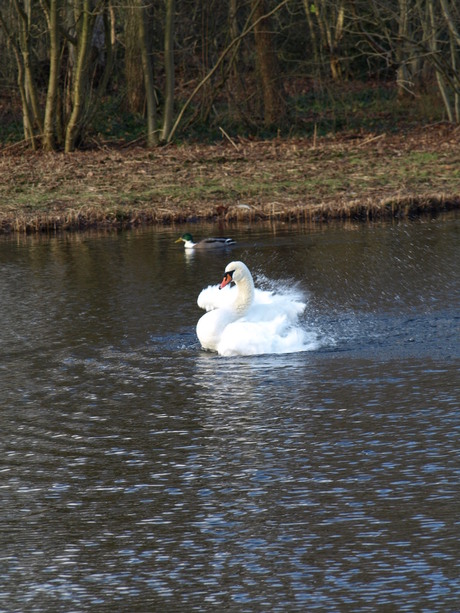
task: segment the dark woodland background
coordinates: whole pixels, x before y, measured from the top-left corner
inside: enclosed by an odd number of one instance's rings
[[[24,142],[33,149],[70,151],[102,143],[136,142],[150,147],[177,141],[207,141],[219,138],[262,138],[348,131],[386,131],[417,123],[460,122],[460,6],[457,0],[125,0],[1,0],[0,13],[0,143]]]

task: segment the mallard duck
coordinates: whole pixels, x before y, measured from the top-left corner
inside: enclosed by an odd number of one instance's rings
[[[175,241],[177,243],[183,241],[185,249],[203,249],[228,247],[237,244],[235,240],[231,238],[221,237],[212,237],[206,238],[200,241],[195,243],[191,234],[189,233],[184,233],[180,238]]]
[[[196,332],[202,347],[225,356],[250,355],[269,353],[284,353],[314,349],[318,346],[316,334],[307,332],[301,325],[299,318],[306,306],[298,292],[281,287],[277,293],[255,288],[251,272],[243,262],[235,261],[227,265],[223,279],[219,286],[210,286],[202,291],[198,297],[198,306],[208,311],[197,322]]]

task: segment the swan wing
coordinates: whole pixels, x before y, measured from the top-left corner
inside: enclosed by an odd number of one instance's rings
[[[280,316],[284,316],[288,322],[295,323],[300,315],[306,310],[306,303],[302,301],[300,296],[295,295],[287,296],[256,289],[254,302],[244,318],[250,321],[272,321]]]
[[[270,321],[249,321],[245,318],[229,323],[222,332],[215,348],[220,355],[226,356],[272,354],[296,352],[317,348],[317,341],[316,334],[308,332],[300,326],[292,325],[283,314]]]
[[[222,335],[228,326],[234,319],[234,313],[228,309],[214,309],[204,314],[199,320],[196,327],[196,332],[202,347],[209,350],[216,351],[220,342]]]
[[[209,286],[201,291],[198,297],[197,302],[198,306],[206,311],[210,311],[216,309],[226,308],[232,304],[235,298],[236,294],[235,288],[228,286],[220,290],[218,285],[212,285],[214,286]]]

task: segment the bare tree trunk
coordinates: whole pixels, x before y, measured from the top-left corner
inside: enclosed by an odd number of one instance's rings
[[[313,50],[313,55],[315,67],[317,69],[319,68],[321,63],[320,60],[321,55],[313,21],[312,17],[312,13],[314,10],[312,3],[308,0],[303,0],[303,4],[309,29],[311,41],[311,45]]]
[[[97,85],[93,91],[93,94],[90,107],[86,109],[85,120],[85,124],[90,122],[98,108],[99,103],[106,90],[113,67],[113,48],[115,43],[114,22],[114,14],[113,7],[110,0],[108,0],[108,5],[107,9],[97,16],[95,22],[95,30],[99,24],[99,32],[96,38],[98,46],[94,47],[95,39],[95,35],[93,30],[93,47],[97,52],[97,58],[94,69],[94,75],[99,67],[103,66],[102,74],[99,77]]]
[[[56,115],[58,91],[59,67],[60,52],[58,15],[59,5],[58,0],[50,0],[49,5],[49,9],[46,10],[49,32],[50,48],[49,46],[50,66],[45,112],[43,142],[44,148],[51,151],[55,148],[55,135]]]
[[[166,5],[166,17],[164,45],[165,57],[165,72],[166,76],[165,91],[165,99],[164,106],[163,123],[161,139],[164,143],[167,141],[172,126],[174,107],[174,91],[175,77],[174,72],[175,68],[174,61],[174,26],[175,0],[167,0]]]
[[[157,126],[157,107],[154,88],[154,83],[152,59],[149,50],[148,39],[146,34],[145,21],[145,7],[142,0],[137,0],[138,11],[137,11],[139,39],[144,83],[146,95],[147,111],[147,146],[152,147],[157,146],[159,140]]]
[[[454,122],[454,116],[445,79],[443,74],[436,62],[435,63],[435,72],[439,90],[441,95],[448,118],[450,122]],[[438,44],[437,37],[438,35],[436,21],[434,12],[433,1],[429,0],[429,6],[428,4],[431,31],[430,32],[430,46],[434,59],[438,54]]]
[[[254,34],[256,47],[257,63],[262,91],[264,115],[264,123],[268,127],[280,122],[284,118],[285,112],[285,104],[281,92],[281,85],[279,67],[278,62],[274,48],[273,39],[270,26],[270,19],[266,17],[265,0],[252,0],[253,15],[254,23]]]
[[[241,67],[243,63],[243,59],[239,57],[241,48],[240,29],[238,22],[238,12],[240,4],[239,0],[229,0],[228,13],[228,29],[230,40],[240,40],[234,47],[228,61],[228,67],[224,74],[224,83],[228,83],[227,92],[229,109],[234,112],[247,123],[251,123],[249,117],[251,116],[249,100],[250,100],[246,94],[244,84],[244,73]],[[248,24],[252,21],[252,14],[248,18]]]
[[[337,11],[334,28],[330,33],[329,45],[330,47],[330,57],[331,73],[334,80],[339,80],[342,76],[342,67],[339,55],[339,47],[343,35],[345,11],[344,2],[341,0],[338,6]]]
[[[139,18],[138,13],[140,9],[138,3],[126,5],[124,17],[125,49],[125,69],[126,89],[127,107],[130,112],[142,113],[144,108],[145,94],[145,90],[143,82],[143,71],[140,52],[139,35]]]
[[[37,92],[33,76],[33,72],[31,64],[30,32],[31,22],[31,7],[30,0],[27,0],[23,8],[20,4],[18,0],[14,0],[19,19],[19,44],[21,52],[22,60],[23,89],[27,110],[23,108],[23,116],[27,119],[28,127],[26,137],[31,139],[35,148],[35,127],[41,137],[43,133],[43,124],[42,117],[39,106]]]
[[[0,13],[0,25],[3,29],[16,59],[17,71],[17,83],[21,101],[23,121],[24,138],[31,143],[32,148],[35,150],[37,147],[37,141],[34,133],[33,120],[31,113],[30,106],[28,102],[25,86],[24,66],[20,49],[16,42],[16,38],[12,34],[1,12]]]
[[[452,75],[452,84],[454,91],[454,105],[455,119],[457,123],[460,123],[460,60],[459,56],[460,52],[460,33],[457,29],[454,18],[452,16],[452,11],[449,6],[448,0],[440,0],[441,5],[444,18],[446,22],[449,34]]]
[[[37,141],[34,129],[34,124],[27,96],[25,85],[25,78],[23,65],[19,50],[14,47],[17,61],[18,71],[18,76],[17,81],[21,99],[23,118],[24,138],[31,142],[32,149],[37,150]]]
[[[454,107],[455,117],[456,123],[460,123],[460,76],[459,67],[458,48],[455,43],[453,35],[450,36],[451,61],[453,72],[454,96]]]
[[[73,76],[72,102],[73,106],[71,114],[67,125],[65,139],[65,152],[74,151],[76,140],[82,130],[82,119],[85,106],[85,98],[89,77],[89,57],[91,40],[92,28],[94,21],[94,15],[91,11],[91,0],[83,0],[79,19],[81,23],[77,36],[77,61]]]
[[[323,49],[327,50],[330,73],[333,80],[340,80],[342,77],[342,72],[341,59],[338,54],[341,40],[343,36],[344,29],[345,9],[344,0],[339,0],[332,3],[328,0],[316,0],[310,3],[304,0],[305,9],[314,43],[316,38],[310,13],[315,15],[320,36],[320,51],[316,52],[316,56],[321,58]]]
[[[411,92],[413,83],[411,81],[408,63],[410,60],[407,49],[409,38],[410,40],[409,26],[408,0],[398,0],[399,15],[398,16],[398,40],[396,48],[397,76],[396,80],[397,86],[398,97],[402,98],[406,92]]]

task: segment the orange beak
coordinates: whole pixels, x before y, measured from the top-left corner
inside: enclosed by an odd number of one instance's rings
[[[222,281],[220,285],[219,284],[219,289],[222,289],[227,285],[232,282],[232,276],[230,273],[226,273],[224,276]]]

